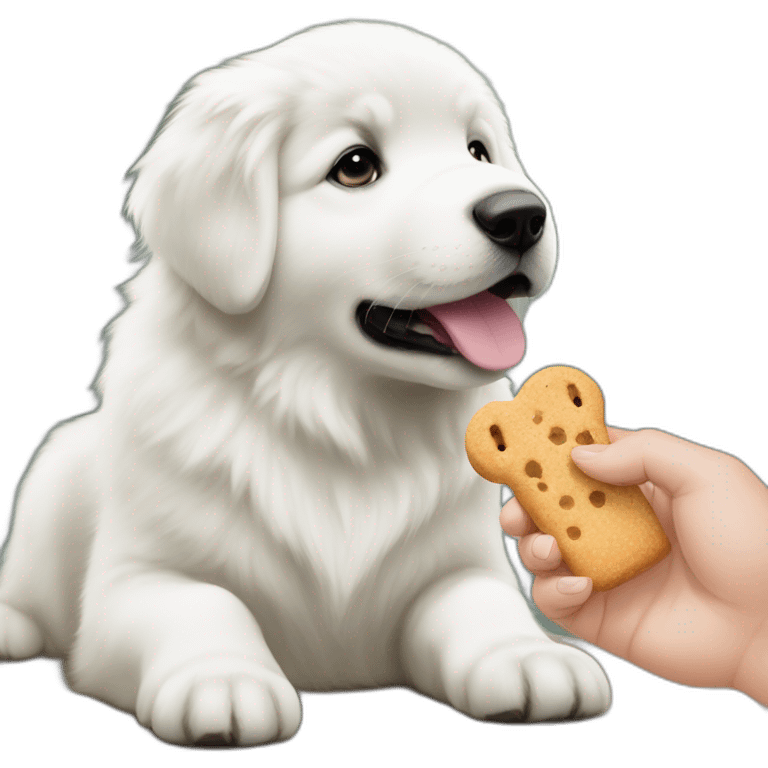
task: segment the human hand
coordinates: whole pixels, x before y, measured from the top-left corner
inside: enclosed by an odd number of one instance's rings
[[[689,685],[736,688],[768,706],[768,487],[737,458],[656,430],[627,431],[608,428],[611,446],[579,446],[572,451],[573,462],[590,477],[616,485],[639,485],[653,507],[672,545],[670,556],[633,579],[609,591],[593,593],[591,579],[575,577],[562,562],[555,538],[541,533],[516,499],[511,499],[501,510],[500,522],[506,534],[520,538],[519,549],[522,562],[534,575],[533,600],[543,613],[571,633],[670,680]]]

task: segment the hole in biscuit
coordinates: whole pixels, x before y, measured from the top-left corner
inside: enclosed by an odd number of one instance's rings
[[[574,500],[571,496],[565,495],[560,498],[559,503],[560,507],[564,509],[572,509],[575,503]]]
[[[556,445],[561,445],[566,442],[567,437],[565,432],[562,428],[558,427],[553,427],[549,435],[549,440]]]
[[[542,492],[547,490],[548,488],[547,484],[543,482],[539,482],[537,487]]]
[[[490,433],[493,438],[496,442],[498,451],[504,451],[506,447],[500,428],[496,425],[492,425],[490,428]]]
[[[582,400],[578,388],[573,384],[569,384],[567,388],[569,397],[572,401],[577,407],[582,407]]]
[[[542,467],[538,462],[532,460],[527,463],[525,467],[525,471],[528,476],[532,478],[541,478],[543,474]]]
[[[579,539],[581,535],[581,532],[579,528],[575,526],[568,527],[566,532],[570,539],[575,540]]]
[[[593,506],[597,507],[601,507],[605,504],[606,498],[605,494],[601,491],[594,491],[590,494],[589,499]]]
[[[594,443],[594,440],[591,434],[587,429],[576,436],[576,440],[577,444],[582,445],[589,445]]]
[[[543,419],[543,413],[540,411],[536,411],[532,421],[536,424],[537,424],[541,423]]]

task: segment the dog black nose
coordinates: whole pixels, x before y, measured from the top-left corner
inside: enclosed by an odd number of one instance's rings
[[[546,216],[545,204],[533,193],[522,190],[506,190],[489,195],[483,199],[473,207],[473,217],[485,234],[496,243],[515,250],[521,255],[539,240],[543,232]]]

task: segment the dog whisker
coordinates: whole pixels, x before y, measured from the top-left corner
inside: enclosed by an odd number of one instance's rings
[[[381,290],[394,281],[395,281],[418,268],[418,265],[416,265],[393,276],[386,281],[378,292],[381,296]],[[379,305],[386,306],[383,298],[372,298],[371,304],[366,313],[366,322],[368,321],[368,317],[370,312],[374,307]],[[398,305],[403,300],[402,298],[398,301]],[[417,283],[415,287],[416,287],[422,283]],[[409,291],[413,289],[409,289]]]
[[[426,301],[427,297],[434,287],[433,283],[426,283],[422,282],[421,284],[426,286],[426,289],[420,300],[420,305],[427,306],[428,304]]]
[[[408,295],[413,289],[418,287],[424,283],[420,282],[409,289],[398,301],[392,308],[389,319],[385,325],[384,332],[386,333],[390,322],[401,303],[406,299]],[[411,318],[413,315],[413,310],[411,310]]]
[[[422,282],[418,284],[421,286],[426,286],[425,290],[420,299],[418,303],[420,307],[424,307],[429,306],[429,303],[426,301],[427,297],[433,289],[434,285],[430,283]],[[408,323],[410,324],[413,318],[413,314],[417,310],[413,309],[410,312]]]

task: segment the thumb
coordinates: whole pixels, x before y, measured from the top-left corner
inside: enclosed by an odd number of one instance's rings
[[[659,430],[647,429],[629,433],[609,445],[576,446],[571,453],[574,463],[589,476],[610,484],[623,486],[640,484],[649,481],[674,496],[700,489],[712,483],[712,473],[716,471],[716,452]]]

